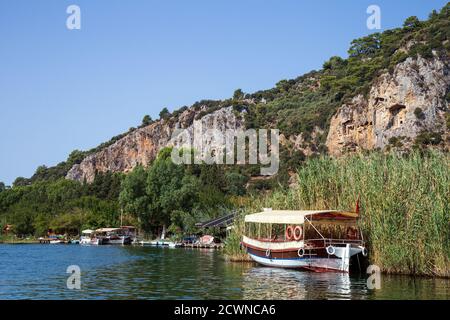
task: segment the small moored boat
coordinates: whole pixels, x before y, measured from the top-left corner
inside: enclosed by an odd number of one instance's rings
[[[367,252],[363,238],[357,224],[359,213],[333,210],[317,210],[297,211],[265,209],[265,211],[245,216],[245,234],[242,241],[242,245],[253,260],[265,266],[288,268],[298,268],[316,271],[332,271],[349,272],[350,262],[351,257],[360,253],[366,257]]]
[[[64,236],[60,235],[50,235],[49,238],[49,242],[47,243],[54,244],[64,244],[65,242]]]
[[[88,245],[91,244],[91,237],[94,232],[93,230],[87,229],[88,230],[83,230],[80,239],[80,244],[84,245]]]
[[[95,231],[96,234],[99,235],[104,238],[104,243],[102,244],[120,245],[124,245],[131,244],[132,240],[131,236],[124,233],[124,230],[121,228],[100,228]]]

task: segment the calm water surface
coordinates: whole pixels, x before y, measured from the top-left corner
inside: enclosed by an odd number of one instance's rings
[[[382,286],[380,290],[367,290],[365,276],[352,276],[335,273],[317,273],[262,267],[250,264],[226,263],[220,252],[195,249],[179,249],[123,246],[39,245],[0,245],[0,299],[450,299],[450,279],[431,279],[400,276],[382,276]],[[69,290],[66,286],[67,277],[66,270],[69,265],[78,265],[81,269],[81,290]]]

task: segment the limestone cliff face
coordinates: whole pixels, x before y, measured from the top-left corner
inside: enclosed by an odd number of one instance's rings
[[[343,105],[332,118],[326,143],[329,153],[333,155],[340,155],[348,151],[355,151],[363,149],[369,150],[378,148],[383,149],[389,144],[389,138],[397,137],[411,142],[421,132],[425,130],[436,132],[440,131],[445,133],[446,129],[444,119],[448,106],[445,97],[450,85],[450,71],[448,59],[435,58],[428,60],[419,57],[418,59],[409,58],[395,67],[393,74],[385,73],[377,79],[373,85],[367,99],[360,95],[353,98],[351,102]]]
[[[360,95],[354,97],[350,102],[341,106],[331,121],[326,143],[330,154],[337,156],[350,151],[383,149],[388,146],[392,137],[402,138],[405,145],[412,143],[417,135],[423,131],[441,132],[448,136],[448,131],[445,124],[445,113],[449,111],[446,98],[450,85],[450,77],[449,58],[440,58],[436,56],[435,59],[409,58],[395,67],[392,73],[385,73],[374,82],[367,97]],[[229,129],[244,129],[244,112],[236,113],[232,107],[224,107],[194,120],[207,112],[207,105],[199,108],[189,108],[177,116],[155,122],[147,126],[135,130],[113,144],[96,153],[89,155],[79,164],[73,166],[65,178],[81,181],[92,182],[98,172],[128,172],[138,165],[148,165],[156,156],[161,149],[168,146],[186,146],[186,139],[182,136],[187,135],[192,146],[197,150],[223,150],[224,146],[229,149],[224,142],[210,135],[205,134],[207,130],[214,129],[224,133]],[[319,152],[316,148],[305,142],[303,133],[299,133],[286,137],[282,135],[280,141],[285,147],[301,151],[308,156]],[[321,129],[316,128],[310,133],[313,140],[325,133]],[[209,136],[200,146],[193,141]],[[178,133],[178,129],[185,129],[183,133]]]
[[[199,137],[207,130],[214,128],[225,132],[228,129],[238,129],[243,128],[243,120],[241,115],[236,116],[231,107],[223,108],[204,116],[200,120],[195,120],[196,115],[205,110],[205,106],[199,110],[187,109],[177,117],[158,121],[134,131],[103,150],[88,156],[79,164],[74,165],[69,171],[65,178],[80,181],[92,182],[97,173],[112,172],[128,172],[138,165],[146,166],[153,160],[161,149],[168,146],[180,146],[176,137],[176,129],[185,129],[193,140],[195,133]],[[205,141],[204,146],[212,149],[224,147],[219,141],[211,141]],[[201,124],[201,128],[199,132],[194,132],[195,127],[197,131]]]

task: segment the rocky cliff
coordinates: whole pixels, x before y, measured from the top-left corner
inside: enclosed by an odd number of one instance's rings
[[[379,77],[373,84],[367,97],[360,95],[354,97],[350,103],[344,104],[332,118],[326,143],[330,154],[339,155],[349,151],[384,149],[394,140],[402,140],[402,144],[411,145],[416,137],[422,132],[439,132],[444,135],[448,134],[445,122],[445,115],[448,110],[448,103],[445,98],[450,86],[450,78],[449,59],[436,56],[432,59],[419,58],[409,58],[395,67],[392,74],[387,72]]]
[[[397,64],[391,73],[385,72],[373,82],[369,92],[366,96],[358,95],[340,107],[331,120],[326,141],[326,147],[331,155],[338,156],[348,152],[353,152],[362,150],[385,149],[395,141],[400,141],[405,148],[410,148],[417,136],[423,132],[437,132],[445,138],[448,134],[445,118],[449,108],[446,96],[449,92],[450,80],[449,58],[435,57],[430,59],[408,57],[404,62]],[[81,181],[92,182],[96,174],[102,172],[128,172],[138,165],[148,165],[163,147],[186,145],[176,129],[185,129],[184,134],[188,134],[191,144],[194,137],[198,140],[208,129],[217,129],[223,132],[229,129],[245,129],[245,111],[237,112],[230,106],[217,109],[213,112],[208,111],[207,105],[195,108],[189,108],[175,116],[160,120],[131,132],[111,145],[86,157],[82,162],[73,166],[69,171],[65,178]],[[282,134],[280,142],[288,148],[301,151],[307,156],[320,152],[303,138],[303,131],[286,136]],[[214,150],[224,149],[223,142],[213,140],[204,141],[202,148]],[[309,133],[313,140],[325,132],[316,126],[313,131]]]
[[[179,116],[157,121],[147,126],[137,129],[111,145],[96,153],[89,155],[79,164],[75,164],[69,171],[66,176],[67,179],[90,182],[93,181],[97,173],[111,172],[128,172],[138,165],[147,166],[156,156],[161,149],[168,146],[178,146],[183,141],[176,137],[180,135],[176,129],[185,129],[189,136],[194,140],[194,134],[201,136],[207,129],[217,129],[223,131],[230,129],[239,129],[243,127],[243,123],[242,114],[236,114],[231,107],[226,107],[205,115],[196,121],[195,119],[201,112],[205,112],[206,107],[204,106],[196,110],[192,108],[183,111]],[[218,141],[211,140],[205,142],[204,147],[208,147],[212,150],[220,148],[224,145],[217,145]],[[200,132],[194,132],[194,128],[198,129],[201,126]]]
[[[445,115],[448,110],[448,104],[445,98],[450,85],[449,59],[435,57],[434,59],[410,58],[396,66],[392,73],[385,72],[374,82],[367,96],[357,95],[348,103],[343,104],[331,119],[326,144],[330,155],[338,156],[348,152],[363,150],[384,149],[392,143],[392,137],[401,140],[404,146],[410,147],[416,137],[423,131],[438,132],[448,136],[445,121]],[[224,132],[228,129],[241,129],[245,126],[243,113],[236,113],[232,107],[225,107],[210,113],[205,112],[207,107],[203,106],[199,108],[189,108],[177,116],[157,121],[147,126],[137,129],[111,145],[96,153],[89,155],[79,164],[74,165],[69,171],[66,178],[81,181],[92,182],[98,172],[128,172],[139,164],[145,166],[153,160],[161,149],[168,146],[180,146],[181,141],[173,136],[176,129],[185,129],[192,141],[194,135],[200,136],[207,130],[214,128]],[[287,137],[291,147],[301,151],[308,156],[316,152],[306,145],[301,133]],[[213,141],[207,141],[203,148],[218,149],[223,148],[223,144]],[[201,132],[195,132],[197,125],[201,124]],[[321,131],[317,127],[311,136]]]

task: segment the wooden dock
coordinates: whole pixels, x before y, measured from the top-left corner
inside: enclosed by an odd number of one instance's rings
[[[223,249],[224,245],[223,243],[204,244],[196,243],[187,244],[189,243],[184,243],[179,245],[181,246],[179,247],[187,248],[206,249],[215,249],[220,250],[218,249]]]

